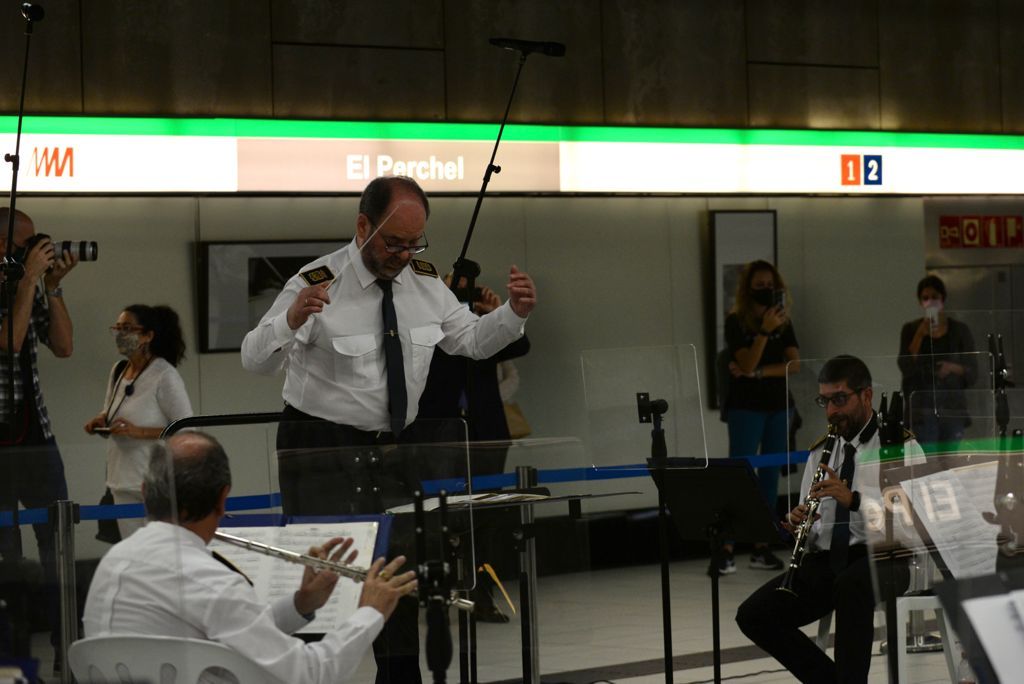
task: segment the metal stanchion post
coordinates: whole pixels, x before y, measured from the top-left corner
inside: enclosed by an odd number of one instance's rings
[[[534,534],[534,513],[532,504],[521,505],[521,525],[523,537],[520,541],[521,546],[520,559],[520,592],[523,650],[523,684],[540,684],[537,618],[537,586],[536,553]],[[537,485],[537,470],[529,466],[516,466],[517,486],[523,490]]]
[[[51,507],[50,512],[53,523],[55,539],[55,559],[60,599],[61,639],[58,647],[63,667],[60,680],[62,684],[71,684],[73,679],[68,662],[68,648],[78,637],[77,593],[76,586],[74,540],[74,527],[78,519],[78,506],[69,500],[59,500]]]

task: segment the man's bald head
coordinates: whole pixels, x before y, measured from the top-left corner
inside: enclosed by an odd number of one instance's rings
[[[196,522],[217,513],[224,489],[231,486],[231,475],[227,456],[222,446],[210,435],[198,431],[178,433],[164,442],[157,442],[152,449],[149,467],[144,484],[144,498],[147,515],[152,519],[176,522]]]
[[[34,223],[31,218],[26,214],[19,210],[15,210],[14,243],[15,247],[22,247],[35,233]],[[9,207],[0,207],[0,254],[6,255],[6,246],[8,226],[10,219],[11,212]]]

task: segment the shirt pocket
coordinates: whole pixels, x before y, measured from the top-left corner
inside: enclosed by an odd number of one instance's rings
[[[434,324],[409,329],[409,333],[412,350],[413,376],[418,379],[425,378],[428,372],[435,345],[445,336],[440,325]]]
[[[335,380],[340,386],[363,387],[370,387],[378,380],[381,373],[377,359],[377,352],[378,345],[377,334],[367,334],[344,336],[331,338],[332,346],[335,352],[334,358]]]

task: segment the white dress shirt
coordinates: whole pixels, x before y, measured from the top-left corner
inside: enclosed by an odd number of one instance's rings
[[[326,265],[337,278],[327,289],[332,302],[297,330],[289,329],[286,312],[306,283],[299,275],[293,276],[258,325],[243,340],[241,354],[245,369],[270,375],[283,367],[287,372],[282,396],[288,404],[312,416],[370,431],[390,431],[386,369],[383,345],[382,292],[364,263],[354,240],[342,249],[304,266],[301,271]],[[477,359],[488,358],[522,336],[525,322],[507,304],[480,318],[459,302],[440,278],[407,267],[394,278],[393,295],[401,341],[408,400],[406,426],[415,419],[435,345],[450,354]]]
[[[840,436],[828,464],[838,475],[841,471],[846,444],[853,444],[857,450],[855,454],[856,461],[851,489],[860,493],[861,501],[857,511],[851,511],[849,520],[850,532],[849,541],[850,545],[881,542],[884,531],[884,510],[879,480],[879,450],[881,445],[878,431],[876,429],[869,440],[861,444],[859,434],[849,441]],[[838,501],[831,497],[821,499],[818,511],[820,518],[812,524],[807,548],[812,551],[828,551],[830,545]],[[809,490],[823,451],[823,443],[811,451],[804,473],[800,491],[802,496],[806,496]],[[904,443],[904,466],[923,462],[924,453],[914,439]],[[894,539],[906,541],[909,536],[914,536],[912,522],[897,516],[895,520]]]
[[[322,641],[308,644],[288,634],[307,624],[297,612],[290,596],[270,606],[261,603],[245,579],[213,558],[202,538],[182,527],[164,522],[152,522],[112,548],[102,559],[93,578],[85,605],[84,626],[86,637],[114,635],[161,635],[211,640],[226,645],[253,660],[282,681],[291,684],[344,682],[350,678],[384,624],[383,616],[375,608],[360,607],[341,630],[327,634]]]

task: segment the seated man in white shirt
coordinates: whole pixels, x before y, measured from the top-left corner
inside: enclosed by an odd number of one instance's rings
[[[90,586],[84,614],[85,636],[148,634],[206,639],[230,646],[288,684],[347,681],[401,598],[416,589],[415,572],[396,573],[406,560],[401,555],[385,565],[384,558],[377,559],[370,568],[360,596],[358,609],[341,630],[327,634],[322,641],[308,644],[289,634],[308,623],[329,598],[340,576],[332,572],[307,569],[295,594],[270,606],[261,603],[244,576],[216,559],[207,548],[223,515],[232,480],[227,457],[219,442],[200,432],[179,434],[155,446],[143,489],[149,524],[112,548],[101,561]],[[336,537],[310,551],[311,555],[339,561],[353,541]]]

